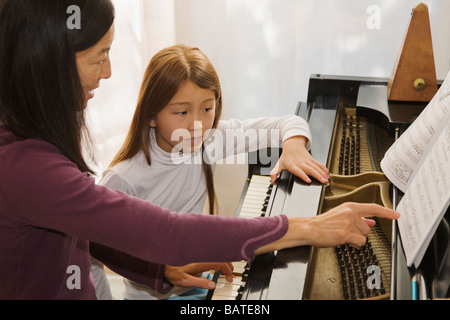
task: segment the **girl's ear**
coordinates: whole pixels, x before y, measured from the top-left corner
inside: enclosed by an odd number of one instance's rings
[[[152,128],[156,128],[157,126],[157,125],[156,121],[152,119],[150,122],[150,127]]]

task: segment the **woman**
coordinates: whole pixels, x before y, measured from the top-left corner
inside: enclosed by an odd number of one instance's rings
[[[194,262],[252,260],[256,254],[299,245],[333,246],[342,243],[350,243],[356,246],[362,245],[374,222],[363,218],[369,216],[395,218],[399,215],[391,210],[369,205],[345,205],[323,216],[310,219],[289,219],[285,216],[251,220],[229,219],[203,215],[185,215],[170,212],[150,203],[96,185],[90,169],[83,158],[82,141],[88,141],[84,123],[84,110],[100,80],[111,76],[111,68],[108,54],[113,38],[114,8],[109,0],[0,0],[0,168],[0,299],[96,299],[90,271],[90,254],[126,277],[162,292],[169,290],[174,285],[185,280],[166,272],[165,265],[181,266]],[[74,4],[81,9],[81,29],[69,28],[67,9]],[[118,263],[123,256],[130,257],[125,269]]]

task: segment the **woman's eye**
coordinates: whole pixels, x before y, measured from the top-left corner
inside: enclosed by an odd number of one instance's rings
[[[186,111],[175,113],[178,115],[182,115],[180,116],[185,115],[188,113]]]
[[[203,109],[204,110],[202,111],[206,113],[211,111],[214,109],[212,108],[207,108]]]

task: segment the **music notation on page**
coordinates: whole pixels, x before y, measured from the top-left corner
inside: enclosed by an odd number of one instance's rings
[[[419,265],[431,239],[450,203],[450,72],[440,89],[440,90],[418,118],[388,151],[381,165],[384,172],[394,185],[402,191],[404,195],[397,209],[402,215],[398,222],[400,233],[405,251],[408,267]]]

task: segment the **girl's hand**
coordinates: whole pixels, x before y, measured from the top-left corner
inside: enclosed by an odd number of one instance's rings
[[[214,289],[216,285],[213,281],[206,279],[198,277],[197,275],[202,272],[214,270],[220,270],[226,277],[227,281],[232,282],[233,280],[233,267],[231,263],[197,263],[179,267],[165,266],[165,276],[168,281],[174,285],[188,288],[189,287],[195,287],[203,289]]]
[[[307,142],[307,138],[301,136],[297,136],[286,140],[283,144],[283,151],[277,164],[271,173],[271,178],[272,184],[274,183],[283,170],[287,170],[307,183],[312,183],[310,176],[316,179],[320,182],[324,184],[328,183],[329,179],[329,170],[322,164],[313,158],[306,148]]]

